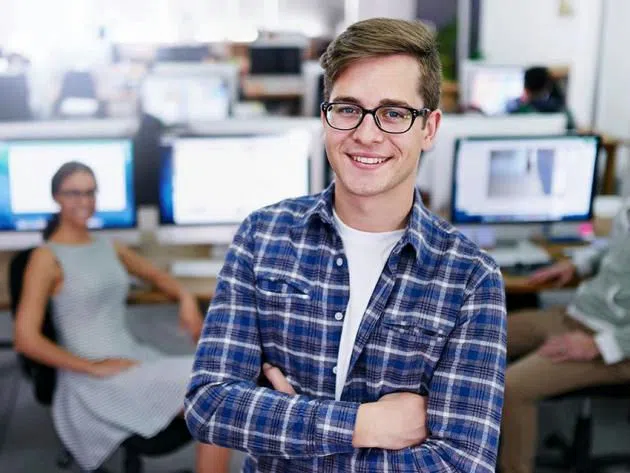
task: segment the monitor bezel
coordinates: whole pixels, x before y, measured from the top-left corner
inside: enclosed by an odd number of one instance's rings
[[[465,226],[481,226],[496,225],[500,226],[533,225],[572,223],[587,222],[592,220],[594,215],[594,200],[597,192],[598,182],[598,170],[601,151],[602,137],[598,134],[554,134],[550,135],[529,136],[525,135],[501,136],[487,135],[489,136],[478,136],[460,137],[456,139],[454,148],[453,165],[451,175],[451,198],[449,208],[449,221],[456,226],[460,225]],[[508,141],[513,140],[536,141],[555,139],[561,140],[572,139],[583,139],[588,138],[595,139],[596,144],[596,148],[593,177],[591,184],[588,214],[586,214],[586,218],[572,219],[556,219],[552,220],[548,219],[521,220],[479,221],[457,221],[456,216],[457,186],[457,174],[459,159],[459,150],[463,142],[478,141]]]
[[[19,136],[8,138],[4,138],[0,136],[0,143],[10,143],[31,142],[35,143],[58,142],[81,142],[126,141],[129,145],[129,157],[131,160],[131,169],[128,177],[131,181],[131,196],[132,204],[131,208],[132,216],[132,221],[127,225],[115,225],[99,227],[89,227],[90,231],[104,232],[111,231],[134,231],[138,229],[138,205],[136,197],[135,178],[135,145],[133,136],[123,136],[115,134],[109,135],[62,136]],[[15,228],[0,228],[0,234],[17,234],[24,235],[41,233],[44,229],[32,229],[22,230]],[[51,213],[49,218],[55,214]]]

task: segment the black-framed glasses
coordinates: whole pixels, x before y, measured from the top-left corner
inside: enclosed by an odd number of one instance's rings
[[[73,189],[63,190],[58,193],[65,197],[70,198],[76,200],[80,199],[81,197],[85,197],[91,199],[95,198],[97,191],[98,190],[95,188],[84,190]]]
[[[321,109],[329,126],[335,129],[345,131],[352,130],[360,126],[366,114],[372,115],[378,128],[384,132],[392,134],[401,134],[410,130],[418,116],[424,119],[429,116],[432,110],[428,108],[416,109],[410,107],[387,105],[382,105],[372,109],[367,109],[353,103],[335,102],[322,102]]]

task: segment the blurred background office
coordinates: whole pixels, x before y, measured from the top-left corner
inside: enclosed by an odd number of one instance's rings
[[[303,0],[0,0],[0,347],[0,471],[18,472],[77,470],[59,443],[45,398],[37,395],[43,381],[14,354],[12,343],[15,276],[8,273],[12,261],[25,250],[41,244],[41,230],[57,207],[49,194],[51,176],[64,161],[79,160],[94,168],[99,184],[98,208],[90,223],[95,232],[124,241],[183,282],[206,309],[226,248],[239,223],[250,211],[281,199],[321,191],[334,179],[326,160],[319,116],[324,84],[318,58],[332,38],[350,23],[375,16],[420,19],[432,25],[439,40],[443,65],[442,109],[445,113],[434,147],[423,156],[417,181],[426,204],[492,253],[504,270],[510,308],[566,304],[575,289],[553,290],[524,284],[530,271],[568,256],[581,247],[606,244],[613,216],[630,195],[630,99],[630,59],[624,50],[630,42],[630,3],[626,0]],[[578,455],[630,455],[629,395],[623,388],[574,394],[542,403],[539,471],[555,471],[550,464],[588,461]],[[177,308],[156,290],[132,279],[128,319],[139,338],[176,353],[192,353],[195,347],[177,327]],[[153,457],[131,448],[123,448],[104,465],[112,471],[172,471],[194,465],[192,444]],[[626,458],[605,456],[613,471],[630,471]],[[234,472],[243,457],[232,456]]]

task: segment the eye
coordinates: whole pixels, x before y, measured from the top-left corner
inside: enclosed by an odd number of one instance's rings
[[[336,108],[335,112],[340,114],[347,115],[352,115],[360,113],[360,110],[356,107],[348,105],[340,105]]]
[[[409,111],[405,109],[397,108],[386,108],[381,110],[380,114],[384,119],[391,120],[395,120],[393,121],[405,119],[409,116]]]

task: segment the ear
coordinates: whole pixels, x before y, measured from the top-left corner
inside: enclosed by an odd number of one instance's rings
[[[423,139],[422,146],[422,150],[425,151],[431,148],[441,122],[442,114],[441,110],[435,109],[429,116],[426,120],[425,129],[425,133]]]

